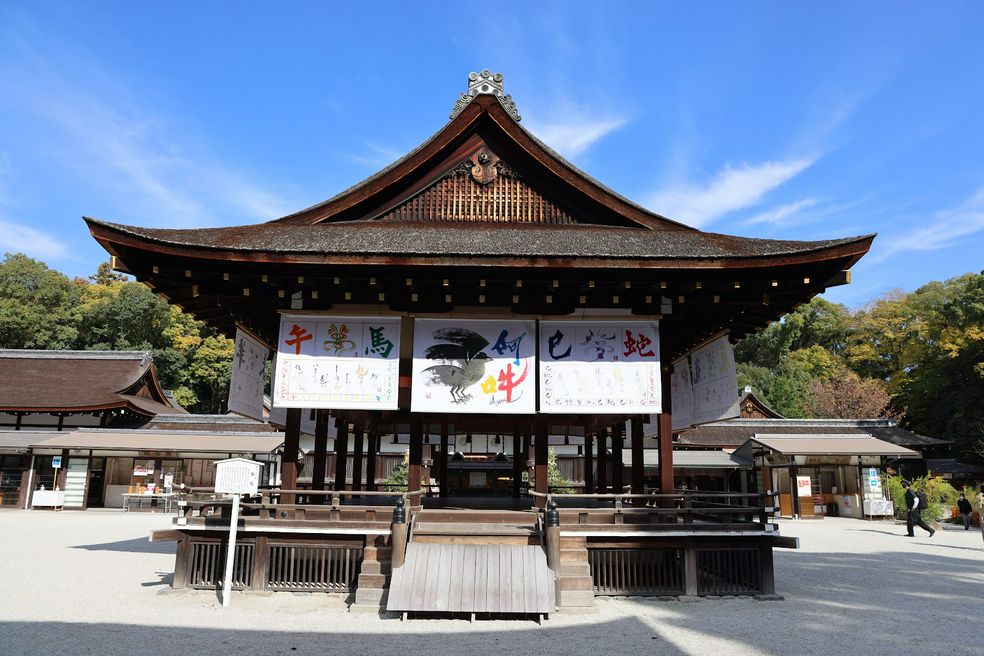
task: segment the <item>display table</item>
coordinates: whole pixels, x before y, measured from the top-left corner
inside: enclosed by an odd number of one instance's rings
[[[58,490],[35,490],[32,496],[32,509],[43,508],[49,508],[57,510],[63,509],[65,495],[64,491]]]
[[[132,507],[143,508],[145,503],[148,507],[153,506],[155,501],[158,502],[156,507],[163,508],[164,513],[169,513],[171,510],[172,500],[176,493],[154,493],[150,494],[144,493],[130,493],[122,494],[123,506],[124,512],[128,512]]]

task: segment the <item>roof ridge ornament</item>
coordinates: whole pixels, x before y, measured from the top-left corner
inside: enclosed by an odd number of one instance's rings
[[[468,78],[468,90],[459,97],[450,115],[450,119],[454,119],[470,103],[472,99],[479,95],[492,95],[496,97],[500,104],[513,119],[519,122],[521,118],[516,106],[510,95],[504,94],[503,83],[503,75],[499,73],[494,73],[489,69],[483,69],[480,73],[470,72]]]

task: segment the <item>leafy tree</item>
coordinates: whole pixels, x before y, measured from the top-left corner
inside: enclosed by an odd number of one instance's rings
[[[555,450],[551,448],[548,451],[547,474],[548,484],[548,489],[551,493],[564,494],[573,494],[574,490],[572,482],[566,479],[559,470]]]
[[[8,254],[0,262],[0,347],[20,349],[60,349],[71,348],[78,336],[78,330],[73,313],[79,298],[79,287],[62,274],[49,268],[45,265],[22,254]]]
[[[881,382],[874,379],[863,379],[853,372],[845,370],[839,376],[825,380],[815,380],[811,385],[804,403],[804,410],[809,417],[853,419],[858,418],[883,418],[891,415],[890,405],[891,399]]]

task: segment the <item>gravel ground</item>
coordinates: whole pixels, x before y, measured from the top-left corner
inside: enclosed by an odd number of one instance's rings
[[[728,656],[779,654],[838,656],[852,652],[872,656],[905,653],[979,656],[984,650],[977,628],[984,602],[984,547],[980,531],[946,528],[932,537],[904,538],[905,526],[838,518],[782,522],[782,534],[801,537],[801,550],[776,550],[777,590],[786,600],[700,599],[693,602],[599,598],[596,613],[555,615],[541,625],[527,621],[398,620],[347,611],[343,597],[319,594],[238,593],[224,610],[212,592],[170,591],[174,544],[150,544],[147,539],[150,530],[167,526],[161,515],[97,511],[78,512],[0,511],[0,653],[4,656],[66,654],[236,654],[295,654],[490,653],[659,655],[724,654]]]

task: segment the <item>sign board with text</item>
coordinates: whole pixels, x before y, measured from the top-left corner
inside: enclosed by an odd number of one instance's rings
[[[263,464],[258,462],[242,458],[233,458],[216,462],[215,489],[215,494],[231,494],[235,495],[244,494],[252,495],[257,493]]]

